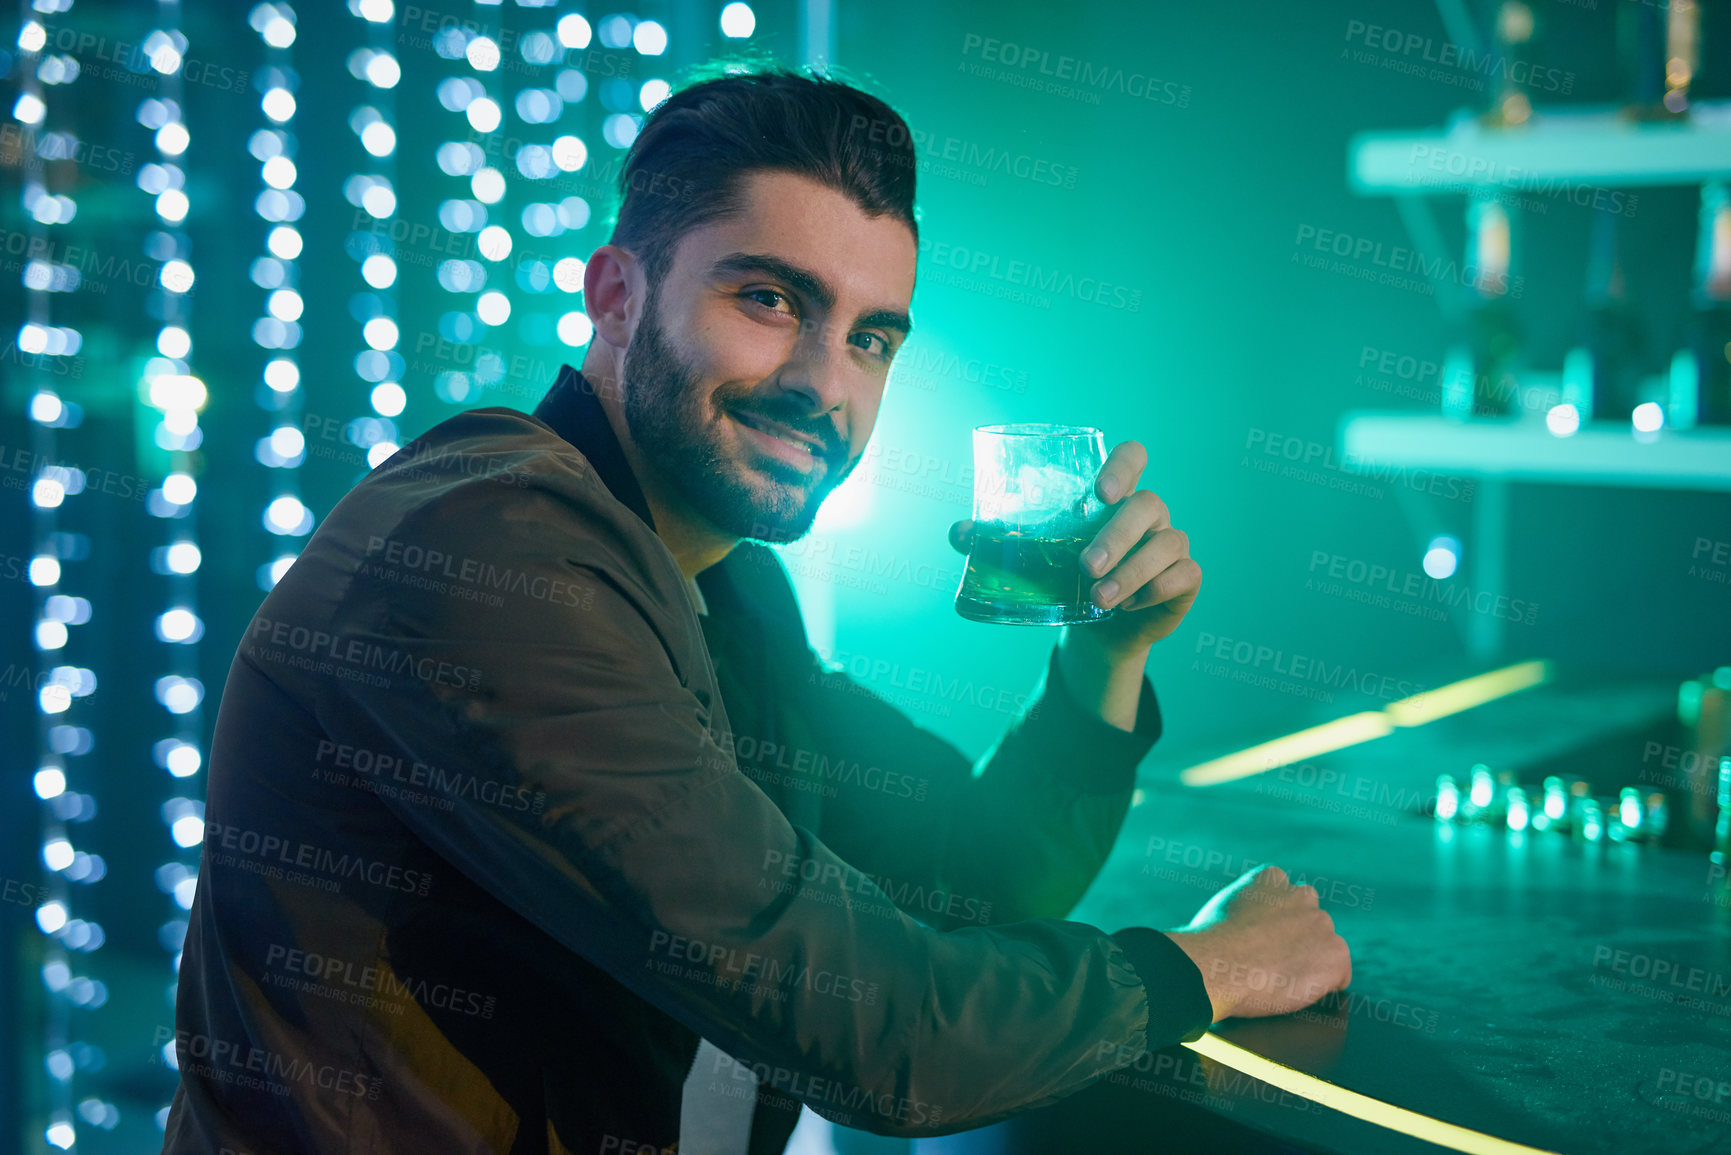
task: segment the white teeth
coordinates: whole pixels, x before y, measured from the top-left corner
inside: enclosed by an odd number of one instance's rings
[[[808,442],[771,431],[753,422],[740,419],[746,424],[759,432],[782,441],[786,444],[805,451],[809,455],[816,456],[816,448]]]

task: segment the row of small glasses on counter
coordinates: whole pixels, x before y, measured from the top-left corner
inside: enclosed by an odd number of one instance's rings
[[[1670,819],[1665,794],[1626,786],[1615,796],[1594,796],[1586,779],[1549,775],[1538,788],[1520,785],[1510,771],[1493,771],[1487,764],[1474,764],[1464,781],[1452,774],[1438,775],[1434,816],[1440,822],[1499,825],[1513,831],[1534,831],[1564,834],[1586,842],[1613,841],[1660,842]]]

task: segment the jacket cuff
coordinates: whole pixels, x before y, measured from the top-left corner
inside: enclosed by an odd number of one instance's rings
[[[1131,927],[1117,931],[1110,936],[1127,955],[1144,984],[1148,1006],[1147,1048],[1151,1051],[1200,1038],[1212,1024],[1213,1010],[1201,972],[1189,955],[1163,933],[1146,927]]]
[[[1056,645],[1049,655],[1044,689],[1019,724],[1038,764],[1051,767],[1081,793],[1096,794],[1130,790],[1134,784],[1136,769],[1163,731],[1159,706],[1147,674],[1143,672],[1135,728],[1129,732],[1111,724],[1078,703],[1061,677]]]

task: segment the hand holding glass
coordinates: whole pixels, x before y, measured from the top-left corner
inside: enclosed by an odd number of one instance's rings
[[[966,566],[956,599],[956,612],[972,620],[1005,624],[1062,625],[1102,620],[1116,611],[1096,606],[1088,594],[1094,580],[1080,566],[1080,555],[1112,512],[1096,496],[1094,482],[1105,461],[1103,432],[1096,428],[1035,423],[980,426],[974,430],[974,525]]]

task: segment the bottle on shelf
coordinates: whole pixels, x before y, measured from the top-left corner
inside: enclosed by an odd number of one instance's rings
[[[1696,0],[1669,0],[1664,4],[1627,4],[1618,6],[1618,48],[1629,98],[1622,115],[1637,121],[1681,119],[1689,114],[1690,88],[1699,65],[1701,42],[1701,12]]]
[[[1573,406],[1582,421],[1627,422],[1634,405],[1645,345],[1640,317],[1628,298],[1619,248],[1621,218],[1615,213],[1596,213],[1593,218],[1581,341],[1564,355],[1562,401]]]
[[[1498,61],[1495,81],[1489,88],[1489,106],[1480,120],[1489,127],[1508,128],[1524,125],[1532,115],[1531,101],[1518,79],[1534,75],[1537,22],[1532,5],[1525,0],[1501,0],[1497,7],[1493,28],[1494,53]]]
[[[1513,246],[1513,227],[1507,207],[1491,194],[1475,193],[1468,205],[1468,271],[1471,277],[1463,320],[1464,329],[1446,361],[1441,404],[1446,416],[1462,420],[1505,417],[1515,412],[1519,391],[1518,373],[1521,335],[1509,294]]]
[[[1722,667],[1679,684],[1678,717],[1684,733],[1677,759],[1679,779],[1672,790],[1677,799],[1677,813],[1672,817],[1679,830],[1675,841],[1690,849],[1714,848],[1719,816],[1724,812],[1718,801],[1721,786],[1719,771],[1721,758],[1731,753],[1731,667]]]
[[[1719,868],[1717,875],[1723,879],[1731,866],[1731,755],[1719,758],[1717,795],[1718,805],[1718,816],[1716,821],[1714,847],[1710,855],[1710,861]]]
[[[1644,822],[1649,842],[1657,844],[1663,841],[1669,826],[1669,809],[1667,797],[1662,791],[1649,791],[1644,795],[1643,802],[1645,814]]]
[[[1703,185],[1694,282],[1684,345],[1674,356],[1671,367],[1666,423],[1673,428],[1731,425],[1731,193],[1724,182]]]

